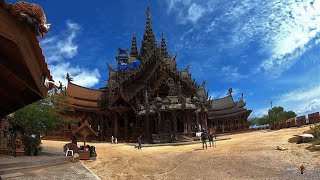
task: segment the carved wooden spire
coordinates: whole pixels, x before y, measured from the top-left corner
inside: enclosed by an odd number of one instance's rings
[[[135,33],[133,33],[132,44],[130,56],[135,57],[137,58],[138,56],[138,51],[137,46],[136,37]]]
[[[167,46],[166,48],[166,43],[163,32],[162,34],[161,45],[161,53],[163,56],[164,57],[168,57]]]
[[[150,7],[148,6],[146,14],[147,16],[146,23],[146,27],[145,32],[143,38],[141,49],[140,52],[142,57],[146,53],[147,49],[154,50],[157,46],[156,40],[153,32],[151,20],[151,14]]]

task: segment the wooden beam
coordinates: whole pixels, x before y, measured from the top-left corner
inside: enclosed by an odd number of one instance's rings
[[[10,61],[11,62],[9,58],[5,58],[4,56],[0,54],[1,63],[0,64],[0,68],[5,70],[11,76],[16,78],[21,81],[24,85],[30,89],[41,97],[42,97],[42,95],[40,91],[37,87],[34,81],[34,80],[29,72],[29,71],[22,70],[17,68],[13,63],[11,65]],[[23,67],[27,68],[26,66]]]

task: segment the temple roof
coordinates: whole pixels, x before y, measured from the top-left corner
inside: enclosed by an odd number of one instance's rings
[[[230,113],[231,114],[218,115],[210,116],[209,114],[208,119],[212,120],[213,119],[215,119],[226,118],[239,116],[244,115],[246,115],[248,117],[252,111],[253,110],[242,110],[242,111]]]
[[[90,135],[98,136],[99,134],[99,133],[94,131],[90,126],[87,120],[74,132],[72,133],[75,134],[81,134],[85,136]]]
[[[211,101],[212,109],[213,110],[222,110],[232,108],[235,106],[236,106],[236,104],[233,99],[232,96],[228,96],[218,99],[216,99]]]
[[[1,101],[0,106],[0,117],[7,115],[27,105],[46,97],[48,90],[53,89],[52,77],[49,70],[37,37],[39,29],[39,26],[34,19],[27,15],[24,15],[14,9],[12,4],[7,4],[4,0],[0,0],[0,60],[1,61],[0,66],[0,97]]]
[[[240,108],[244,107],[246,104],[243,100],[244,99],[240,99],[237,103],[236,101],[236,106]]]
[[[240,108],[236,106],[228,109],[216,111],[213,111],[209,112],[209,116],[222,115],[230,114],[238,112],[244,111],[247,109]]]
[[[70,82],[68,82],[67,93],[70,98],[70,102],[72,107],[76,109],[87,110],[99,110],[98,102],[100,97],[101,91],[87,88],[77,85],[74,84]]]
[[[33,46],[33,49],[36,53],[37,59],[41,69],[44,74],[45,75],[47,76],[49,80],[53,80],[44,57],[41,49],[40,44],[36,36],[34,35],[40,35],[35,33],[34,34],[29,36],[31,42]],[[18,11],[13,10],[13,5],[11,4],[7,4],[4,0],[0,0],[0,7],[2,7],[18,20],[21,21],[21,24],[27,24],[24,22],[27,22],[30,18],[31,17],[23,15]],[[36,24],[31,24],[33,23],[28,22],[29,28],[33,33],[37,27],[36,28]]]

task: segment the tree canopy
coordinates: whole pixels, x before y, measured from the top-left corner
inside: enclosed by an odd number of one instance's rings
[[[53,93],[49,93],[46,99],[38,101],[23,108],[13,113],[12,119],[10,117],[10,123],[14,126],[18,126],[23,129],[24,133],[31,135],[31,134],[35,134],[46,133],[52,131],[56,126],[69,120],[64,116],[63,117],[63,113],[68,106],[67,96],[62,93],[58,95],[54,95]]]
[[[266,124],[273,125],[277,123],[282,120],[284,120],[295,117],[297,116],[295,112],[291,111],[285,111],[283,107],[279,106],[275,107],[274,107],[268,111],[268,115],[264,115],[263,117],[259,118],[256,120],[257,124],[262,125]]]
[[[42,149],[40,145],[41,143],[40,135],[49,133],[53,131],[57,126],[63,123],[72,121],[74,119],[69,119],[64,116],[65,110],[69,107],[68,98],[64,92],[60,92],[60,94],[54,93],[53,92],[48,94],[47,98],[36,102],[25,107],[11,114],[9,120],[10,126],[9,130],[10,136],[8,143],[10,148],[14,150],[15,148],[15,139],[19,136],[22,140],[23,144],[25,148],[25,153],[28,155],[37,155],[40,150]]]

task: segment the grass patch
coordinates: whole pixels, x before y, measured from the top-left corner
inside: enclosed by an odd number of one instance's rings
[[[289,138],[288,142],[291,143],[298,143],[298,136],[293,136],[295,137]]]

